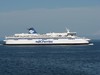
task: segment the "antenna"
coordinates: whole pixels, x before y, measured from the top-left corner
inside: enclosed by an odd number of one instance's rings
[[[66,30],[68,34],[70,31],[66,26]]]

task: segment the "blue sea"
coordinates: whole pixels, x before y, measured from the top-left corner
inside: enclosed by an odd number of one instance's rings
[[[94,45],[84,45],[76,46],[70,45],[72,46],[62,45],[54,45],[50,46],[46,45],[40,46],[31,46],[33,45],[27,46],[14,46],[0,45],[0,75],[100,75],[100,40],[95,40],[93,41]]]

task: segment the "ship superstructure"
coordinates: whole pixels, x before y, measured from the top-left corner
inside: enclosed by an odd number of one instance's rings
[[[13,36],[9,36],[5,37],[5,40],[4,41],[6,45],[78,45],[89,44],[90,42],[89,41],[90,39],[78,37],[76,34],[76,32],[70,32],[68,28],[67,31],[62,33],[56,33],[52,32],[54,33],[49,33],[41,34],[37,33],[35,29],[33,28],[29,28],[28,30],[30,31],[28,33],[14,34]]]

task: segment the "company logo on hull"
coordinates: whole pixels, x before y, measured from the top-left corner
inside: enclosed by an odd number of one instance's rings
[[[53,43],[53,41],[43,40],[40,40],[36,41],[36,43]]]

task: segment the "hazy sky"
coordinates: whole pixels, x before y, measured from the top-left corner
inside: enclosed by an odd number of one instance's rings
[[[65,27],[69,28],[71,31],[75,31],[81,36],[99,36],[100,34],[100,0],[0,0],[0,37],[2,37],[6,35],[11,35],[15,33],[22,33],[27,32],[27,28],[32,27],[34,27],[38,33],[55,32],[61,32],[65,31]]]

